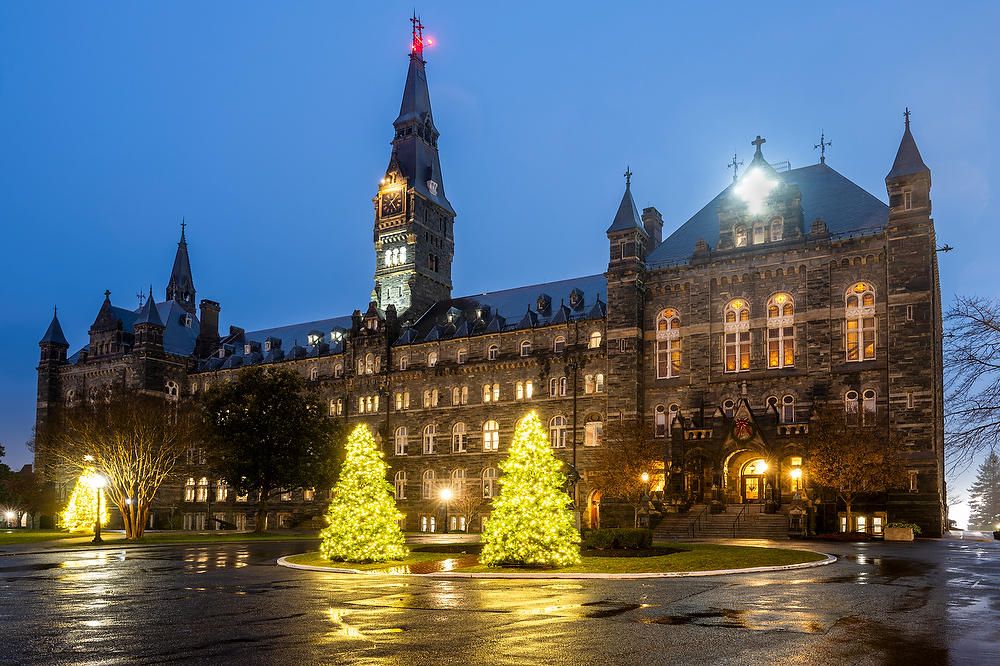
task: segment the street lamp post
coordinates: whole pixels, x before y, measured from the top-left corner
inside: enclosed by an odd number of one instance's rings
[[[102,544],[101,531],[101,508],[102,490],[106,483],[106,479],[100,475],[95,473],[88,476],[87,483],[95,492],[96,512],[95,519],[93,544]]]
[[[642,505],[642,509],[641,513],[646,517],[644,521],[648,527],[648,513],[650,497],[649,494],[649,475],[646,471],[641,474],[641,479],[644,484],[644,493],[641,499]]]
[[[444,504],[445,510],[444,533],[448,533],[449,503],[453,495],[452,490],[446,487],[441,489],[440,493],[440,497]]]
[[[14,520],[15,516],[14,512],[10,511],[5,512],[5,517],[7,525],[5,526],[10,527],[10,523]]]

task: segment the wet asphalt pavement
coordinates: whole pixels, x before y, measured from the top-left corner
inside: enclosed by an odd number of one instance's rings
[[[837,563],[820,568],[762,574],[655,580],[470,580],[345,576],[287,569],[273,564],[279,556],[316,549],[315,542],[249,543],[61,552],[0,557],[0,663],[382,663],[397,664],[476,663],[871,664],[1000,663],[1000,544],[944,540],[902,544],[821,544],[817,549],[843,556]]]

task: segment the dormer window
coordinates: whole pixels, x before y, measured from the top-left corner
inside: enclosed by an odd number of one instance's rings
[[[193,319],[190,314],[186,314],[181,317],[182,326],[183,325],[188,328],[192,328]]]
[[[252,349],[251,345],[249,344],[245,344],[244,347],[244,353],[246,354],[250,354]]]
[[[436,367],[438,360],[438,353],[435,351],[428,353],[427,362],[428,367]]]
[[[310,333],[307,337],[307,344],[310,346],[314,346],[320,342],[321,336],[315,333]]]
[[[270,340],[265,340],[264,345],[264,350],[267,351],[271,351],[272,348],[272,344]]]
[[[226,357],[225,356],[225,350],[224,348],[220,348],[217,353],[217,357],[221,359]]]
[[[532,347],[530,340],[523,340],[520,345],[520,356],[525,357],[530,356]]]

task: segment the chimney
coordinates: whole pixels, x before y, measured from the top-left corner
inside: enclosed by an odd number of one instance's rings
[[[200,327],[198,336],[196,340],[195,355],[199,358],[204,358],[216,351],[220,342],[219,327],[219,315],[221,308],[220,303],[203,298],[200,302]]]
[[[657,247],[662,241],[662,231],[663,223],[662,216],[658,210],[654,207],[648,207],[643,209],[641,217],[648,239],[647,244],[647,254]]]

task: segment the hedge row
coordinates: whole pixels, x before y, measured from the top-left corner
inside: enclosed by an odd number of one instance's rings
[[[618,528],[614,529],[588,529],[582,533],[582,544],[584,548],[605,550],[610,549],[639,549],[651,547],[652,541],[652,531],[648,529]]]

